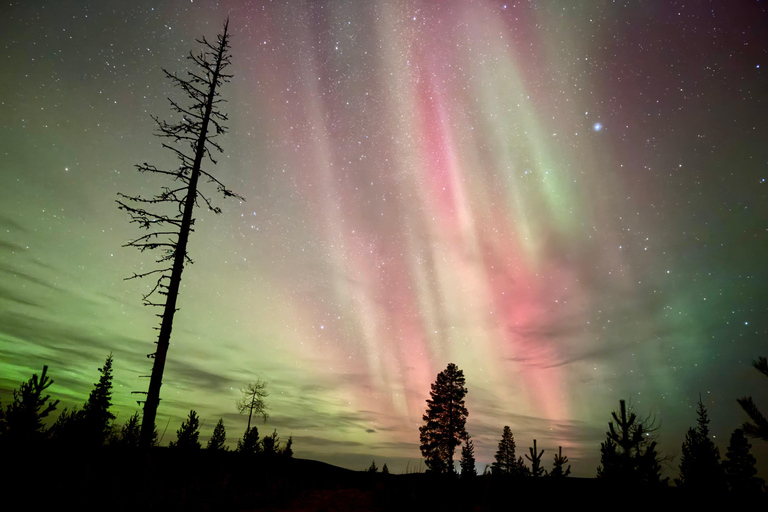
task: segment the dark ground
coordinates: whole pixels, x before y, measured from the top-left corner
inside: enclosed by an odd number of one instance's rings
[[[584,506],[600,510],[683,510],[703,505],[707,511],[716,508],[732,509],[748,499],[702,493],[694,495],[684,494],[679,489],[628,486],[596,479],[509,478],[479,477],[469,481],[426,474],[386,475],[352,471],[312,460],[242,456],[238,453],[200,451],[187,454],[162,447],[143,453],[104,448],[96,451],[85,452],[62,449],[35,450],[4,450],[0,455],[0,479],[4,505],[18,501],[18,505],[3,510],[72,510],[137,511],[151,510],[226,511],[325,511],[452,510],[481,511],[521,509],[580,509]],[[766,496],[753,497],[763,502],[755,509],[766,510]]]

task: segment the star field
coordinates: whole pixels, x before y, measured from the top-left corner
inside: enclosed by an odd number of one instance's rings
[[[118,423],[136,411],[134,390],[145,390],[157,320],[140,301],[150,283],[123,278],[152,268],[154,256],[121,247],[139,234],[115,205],[116,193],[152,195],[164,182],[134,171],[139,162],[173,169],[177,162],[154,135],[152,116],[172,120],[167,98],[182,99],[161,70],[184,72],[198,37],[213,39],[230,16],[234,79],[221,90],[231,132],[219,140],[225,152],[210,172],[247,200],[214,199],[222,215],[198,209],[171,342],[157,420],[166,445],[191,407],[204,418],[203,439],[222,416],[232,445],[246,426],[234,407],[239,388],[258,378],[269,383],[270,420],[261,429],[294,436],[295,455],[364,470],[372,459],[398,473],[420,461],[418,433],[431,383],[450,361],[465,371],[468,423],[480,469],[492,461],[504,425],[510,426],[520,451],[537,439],[548,465],[560,445],[578,476],[594,476],[610,413],[622,398],[661,420],[660,447],[665,454],[678,454],[701,392],[721,454],[733,429],[746,420],[735,399],[750,394],[764,411],[768,406],[768,386],[750,363],[767,352],[768,130],[767,26],[764,2],[570,1],[198,1],[19,2],[6,4],[0,25],[0,393],[6,405],[12,389],[47,363],[55,383],[50,392],[68,406],[82,404],[106,356],[113,351]],[[754,444],[763,475],[768,461],[764,445]]]

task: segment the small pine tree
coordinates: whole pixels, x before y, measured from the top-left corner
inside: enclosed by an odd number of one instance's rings
[[[657,428],[650,419],[640,420],[632,410],[628,411],[624,400],[620,400],[620,412],[613,411],[612,415],[613,421],[609,421],[609,428],[606,441],[601,444],[601,462],[596,474],[600,478],[606,478],[629,482],[666,483],[661,478],[661,468],[655,442],[650,440],[650,434]]]
[[[183,422],[181,426],[177,431],[177,441],[169,443],[169,447],[186,450],[195,449],[200,449],[201,445],[198,439],[200,431],[200,423],[199,418],[194,410],[190,410],[188,418]]]
[[[515,443],[513,435],[509,426],[504,426],[501,441],[499,442],[498,449],[495,455],[495,461],[492,466],[493,468],[493,474],[497,475],[506,474],[516,474],[518,471],[518,465],[515,456]]]
[[[104,366],[98,370],[101,374],[98,382],[94,384],[94,387],[82,409],[82,418],[86,442],[95,445],[101,445],[105,442],[110,426],[110,422],[114,420],[115,416],[108,410],[111,406],[112,386],[113,375],[112,374],[112,365],[113,357],[111,352],[105,362]]]
[[[387,475],[389,474],[389,470],[387,464],[385,463],[382,468],[382,474]]]
[[[531,475],[535,477],[541,476],[545,474],[545,470],[541,466],[541,460],[544,452],[543,448],[537,455],[537,442],[534,438],[533,447],[529,447],[530,456],[526,454],[525,456],[532,464],[530,471]]]
[[[224,450],[225,448],[224,444],[226,440],[226,433],[225,428],[223,422],[223,418],[220,418],[213,432],[211,437],[208,442],[207,449],[212,450]]]
[[[238,440],[236,451],[242,453],[251,455],[259,452],[261,447],[259,440],[259,433],[257,427],[254,426],[250,428],[247,428],[242,439]]]
[[[18,445],[30,442],[38,442],[44,438],[46,433],[43,423],[43,419],[56,409],[59,399],[49,403],[50,396],[42,394],[55,382],[47,376],[48,366],[44,366],[40,377],[36,374],[26,382],[22,383],[18,390],[13,391],[14,401],[8,406],[5,416],[5,431],[3,437],[6,441]]]
[[[373,460],[371,464],[367,470],[368,473],[376,473],[378,472],[378,468],[375,463],[375,460]]]
[[[554,461],[553,468],[549,474],[549,476],[558,478],[562,477],[566,477],[570,474],[571,470],[570,464],[564,472],[563,467],[568,463],[568,457],[562,455],[562,448],[560,445],[558,448],[558,453],[554,457]]]
[[[131,449],[135,449],[139,448],[141,425],[140,419],[138,411],[122,426],[117,442],[118,446]]]
[[[467,439],[462,448],[461,453],[460,468],[461,466],[461,478],[471,478],[477,476],[474,453],[474,445],[472,440],[468,434]]]
[[[81,446],[84,441],[87,441],[87,432],[84,428],[84,416],[82,411],[75,408],[71,410],[65,408],[59,415],[56,421],[49,430],[49,436],[51,440],[57,443],[66,444],[72,446]]]
[[[281,453],[285,457],[289,458],[293,457],[292,442],[293,444],[292,436],[289,436],[289,438],[286,443],[286,444]]]
[[[280,441],[275,429],[271,435],[266,437],[262,441],[262,452],[266,455],[270,456],[280,453]]]
[[[757,477],[756,460],[750,451],[751,446],[742,429],[736,429],[731,436],[725,459],[723,463],[728,484],[731,491],[736,493],[747,494],[758,492],[760,491],[764,483],[762,479]]]

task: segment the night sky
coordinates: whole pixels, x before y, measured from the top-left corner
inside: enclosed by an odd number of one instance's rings
[[[536,438],[548,467],[560,444],[578,476],[594,476],[610,414],[623,398],[660,421],[660,449],[675,458],[667,474],[676,475],[681,445],[701,394],[723,455],[731,431],[747,419],[735,399],[749,394],[768,413],[768,383],[750,364],[768,351],[768,23],[766,3],[755,0],[347,1],[35,1],[5,2],[0,12],[0,388],[4,406],[19,383],[49,364],[51,394],[65,406],[82,405],[110,351],[115,355],[114,411],[120,424],[137,410],[135,390],[146,390],[158,320],[140,299],[154,283],[123,278],[153,268],[154,255],[121,246],[142,233],[116,205],[117,193],[152,195],[165,183],[134,170],[143,161],[172,170],[178,162],[154,134],[152,115],[173,121],[167,98],[185,99],[165,78],[161,68],[184,73],[199,36],[214,40],[230,16],[233,81],[220,89],[230,121],[219,165],[206,167],[246,202],[214,196],[221,215],[199,209],[188,252],[195,262],[184,273],[157,420],[166,445],[191,407],[203,417],[204,440],[222,416],[233,446],[247,422],[234,408],[239,388],[256,379],[268,381],[270,418],[259,431],[294,437],[295,455],[364,470],[373,459],[397,473],[420,465],[419,432],[431,384],[450,361],[465,372],[469,430],[481,471],[492,460],[504,425],[510,425],[521,455]],[[768,443],[753,441],[765,477]]]

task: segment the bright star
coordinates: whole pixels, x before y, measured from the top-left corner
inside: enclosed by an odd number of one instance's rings
[[[602,125],[601,123],[595,123],[593,126],[594,131],[601,131],[603,126]]]

